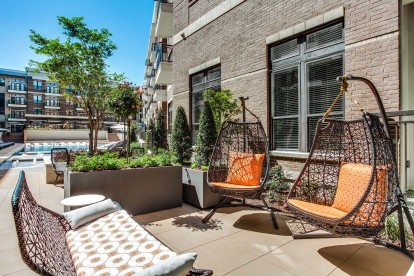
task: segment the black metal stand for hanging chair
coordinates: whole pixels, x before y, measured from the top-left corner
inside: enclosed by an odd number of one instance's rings
[[[269,211],[275,229],[279,228],[273,210],[267,204],[264,198],[265,187],[264,186],[267,180],[270,163],[269,156],[267,138],[263,127],[258,117],[249,110],[245,105],[246,97],[240,97],[241,104],[238,109],[223,122],[219,135],[216,141],[215,146],[210,161],[207,176],[208,185],[212,192],[224,196],[224,199],[210,211],[202,221],[205,223],[213,216],[217,209],[222,207],[249,206],[255,208],[261,208]],[[228,179],[231,168],[230,160],[232,154],[263,155],[263,163],[259,179],[257,179],[258,185],[252,186],[247,186],[229,183]],[[257,199],[263,201],[263,206],[246,204],[246,199]],[[230,118],[240,111],[242,109],[242,122],[231,121]],[[257,120],[253,122],[246,122],[246,110]],[[242,204],[228,204],[232,201],[238,201]]]
[[[411,231],[414,235],[414,223],[399,185],[396,156],[385,110],[377,90],[368,79],[350,76],[337,78],[342,82],[341,91],[332,105],[318,123],[313,145],[303,169],[294,184],[287,198],[287,205],[289,209],[301,221],[336,234],[358,236],[371,239],[375,242],[401,251],[414,259],[413,253],[408,249],[405,234],[403,215],[405,215]],[[360,81],[368,85],[374,96],[382,118],[382,123],[378,116],[366,112],[347,90],[347,80]],[[358,107],[361,113],[361,119],[348,121],[328,119],[329,114],[337,102],[343,94],[347,94]],[[380,232],[384,230],[385,221],[386,217],[397,210],[399,229],[399,244],[392,243],[380,237]],[[306,233],[304,236],[298,235],[293,238],[306,238]]]

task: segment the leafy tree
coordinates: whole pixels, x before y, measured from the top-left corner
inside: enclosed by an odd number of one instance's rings
[[[105,112],[105,99],[112,89],[111,84],[115,81],[119,80],[122,76],[115,74],[110,74],[107,70],[106,58],[109,58],[117,47],[110,39],[112,34],[106,29],[88,29],[82,17],[67,18],[63,16],[58,16],[58,23],[63,29],[63,34],[67,39],[62,42],[59,38],[49,39],[41,35],[35,31],[31,30],[30,38],[35,46],[31,46],[35,53],[46,56],[46,60],[41,62],[32,60],[29,63],[30,66],[46,73],[50,79],[57,81],[61,87],[71,87],[73,92],[68,92],[63,94],[84,110],[88,118],[89,130],[89,152],[96,152],[98,132]]]
[[[168,149],[167,135],[167,131],[165,123],[165,117],[162,109],[159,109],[157,112],[154,132],[153,149],[155,149],[155,151],[158,151],[158,149]]]
[[[204,95],[204,100],[209,102],[214,115],[216,126],[217,131],[220,131],[221,126],[223,121],[229,116],[237,109],[238,105],[237,100],[233,98],[231,90],[227,89],[225,90],[216,91],[212,90],[208,90]]]
[[[112,92],[106,100],[106,103],[110,111],[119,117],[127,118],[128,139],[127,137],[127,158],[130,154],[131,132],[131,117],[139,113],[139,112],[143,106],[142,97],[142,92],[138,86],[133,88],[132,83],[129,82],[125,82],[118,85],[116,89]]]
[[[183,107],[179,106],[177,109],[174,123],[173,128],[171,135],[171,148],[179,163],[183,164],[186,161],[190,160],[192,152],[192,140],[190,128],[187,119],[185,111]]]
[[[195,162],[198,167],[204,166],[208,166],[211,155],[213,151],[214,145],[216,141],[217,135],[213,112],[209,102],[205,100],[203,107],[199,126],[199,130],[195,147]]]

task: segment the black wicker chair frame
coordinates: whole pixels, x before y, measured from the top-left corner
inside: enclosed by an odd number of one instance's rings
[[[30,191],[27,184],[24,171],[21,170],[17,184],[12,196],[12,207],[20,251],[22,259],[30,269],[39,274],[51,276],[72,276],[76,275],[75,269],[69,249],[66,242],[66,233],[71,229],[70,225],[63,216],[37,204]],[[193,268],[188,275],[193,276],[199,275],[202,276],[208,276],[213,274],[212,270],[197,269]],[[120,205],[116,203],[118,208],[123,209]]]
[[[60,168],[58,168],[57,163],[65,163],[66,166],[68,166],[70,161],[70,157],[67,148],[52,148],[51,151],[51,160],[53,168],[56,174],[56,176],[54,184],[56,187],[56,183],[59,177],[63,177],[64,176],[64,172],[65,171]]]
[[[249,98],[240,97],[241,104],[239,108],[223,122],[221,129],[215,144],[213,152],[211,157],[207,174],[207,182],[211,191],[224,197],[206,216],[202,221],[205,223],[212,217],[218,208],[223,207],[231,207],[236,205],[228,202],[239,200],[241,205],[248,206],[255,208],[261,208],[269,211],[275,228],[278,229],[278,225],[273,210],[267,204],[264,198],[265,187],[264,186],[267,180],[270,162],[269,157],[267,138],[263,127],[258,117],[245,107],[245,102]],[[230,152],[257,154],[265,154],[262,168],[262,172],[259,186],[246,186],[242,188],[227,188],[214,186],[210,183],[217,182],[224,182],[229,172],[229,160]],[[230,120],[232,116],[240,111],[242,109],[243,117],[242,122],[236,122]],[[265,205],[261,206],[246,204],[246,199],[259,199]],[[256,120],[255,122],[246,122],[246,109]]]
[[[347,80],[354,80],[361,81],[368,85],[375,98],[382,117],[382,123],[378,116],[365,112],[350,94],[352,101],[360,108],[362,118],[359,120],[345,121],[326,119],[337,100],[333,104],[324,116],[318,123],[313,145],[304,167],[288,195],[287,206],[301,221],[340,235],[351,235],[372,238],[378,242],[400,250],[413,258],[414,256],[407,246],[404,232],[403,211],[414,234],[414,224],[399,186],[396,157],[385,111],[377,90],[371,82],[364,78],[350,76],[338,78],[342,83],[341,91],[337,98],[338,100],[343,93],[347,93]],[[293,199],[325,206],[331,206],[335,198],[338,182],[340,168],[344,162],[365,164],[371,167],[371,176],[365,191],[354,208],[344,216],[336,219],[329,219],[304,210],[289,201]],[[397,210],[400,230],[399,245],[383,242],[376,238],[380,231],[384,229],[385,218]],[[307,237],[299,235],[300,238]]]

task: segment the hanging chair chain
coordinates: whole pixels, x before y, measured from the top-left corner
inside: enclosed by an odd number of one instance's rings
[[[352,102],[356,104],[360,112],[365,113],[365,111],[363,107],[360,104],[353,96],[348,90],[348,86],[347,77],[345,76],[344,75],[341,79],[341,86],[339,94],[337,96],[334,101],[329,108],[325,113],[322,118],[322,121],[326,121],[324,120],[328,117],[334,108],[336,104],[344,93],[345,93],[349,96],[352,101]]]

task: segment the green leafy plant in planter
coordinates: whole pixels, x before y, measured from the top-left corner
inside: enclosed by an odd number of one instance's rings
[[[167,131],[165,123],[165,117],[163,112],[160,108],[157,112],[156,117],[153,140],[153,150],[157,151],[160,149],[168,149],[167,135]]]
[[[192,140],[190,128],[188,123],[186,114],[184,109],[181,105],[177,109],[172,132],[171,135],[171,150],[173,151],[175,159],[178,163],[183,164],[191,159],[192,149]]]
[[[232,93],[230,89],[216,91],[209,89],[204,95],[204,100],[209,102],[213,113],[217,132],[219,132],[222,124],[225,119],[233,113],[235,112],[238,107],[238,103],[236,99],[234,99]]]
[[[279,200],[283,200],[284,196],[285,198],[285,193],[290,190],[292,184],[287,181],[287,178],[291,177],[290,176],[289,174],[286,175],[281,166],[277,165],[270,169],[269,174],[270,178],[266,184],[266,186],[268,189],[268,196],[270,200],[274,201]]]
[[[195,166],[199,168],[203,166],[205,167],[209,165],[210,158],[216,141],[217,136],[217,132],[215,124],[213,112],[210,105],[208,101],[205,101],[202,111],[200,120],[199,129],[195,146]]]
[[[83,172],[93,171],[110,170],[118,170],[126,167],[127,163],[126,158],[120,157],[117,152],[111,152],[107,151],[101,154],[89,155],[86,153],[77,154],[74,159],[70,166],[70,170],[74,171]]]
[[[386,237],[392,241],[395,241],[399,239],[399,227],[397,214],[393,213],[386,217],[385,222],[385,226],[384,230]],[[410,233],[410,228],[407,222],[405,220],[404,222],[404,233],[406,240],[411,240],[414,238],[413,237]]]
[[[138,157],[140,158],[133,159],[128,163],[125,157],[120,156],[118,152],[111,152],[107,151],[93,155],[89,155],[86,153],[78,153],[74,156],[73,161],[70,166],[70,170],[80,172],[98,171],[107,170],[115,170],[131,168],[169,166],[173,165],[171,153],[165,150],[161,150],[158,154],[153,156],[145,155]]]

